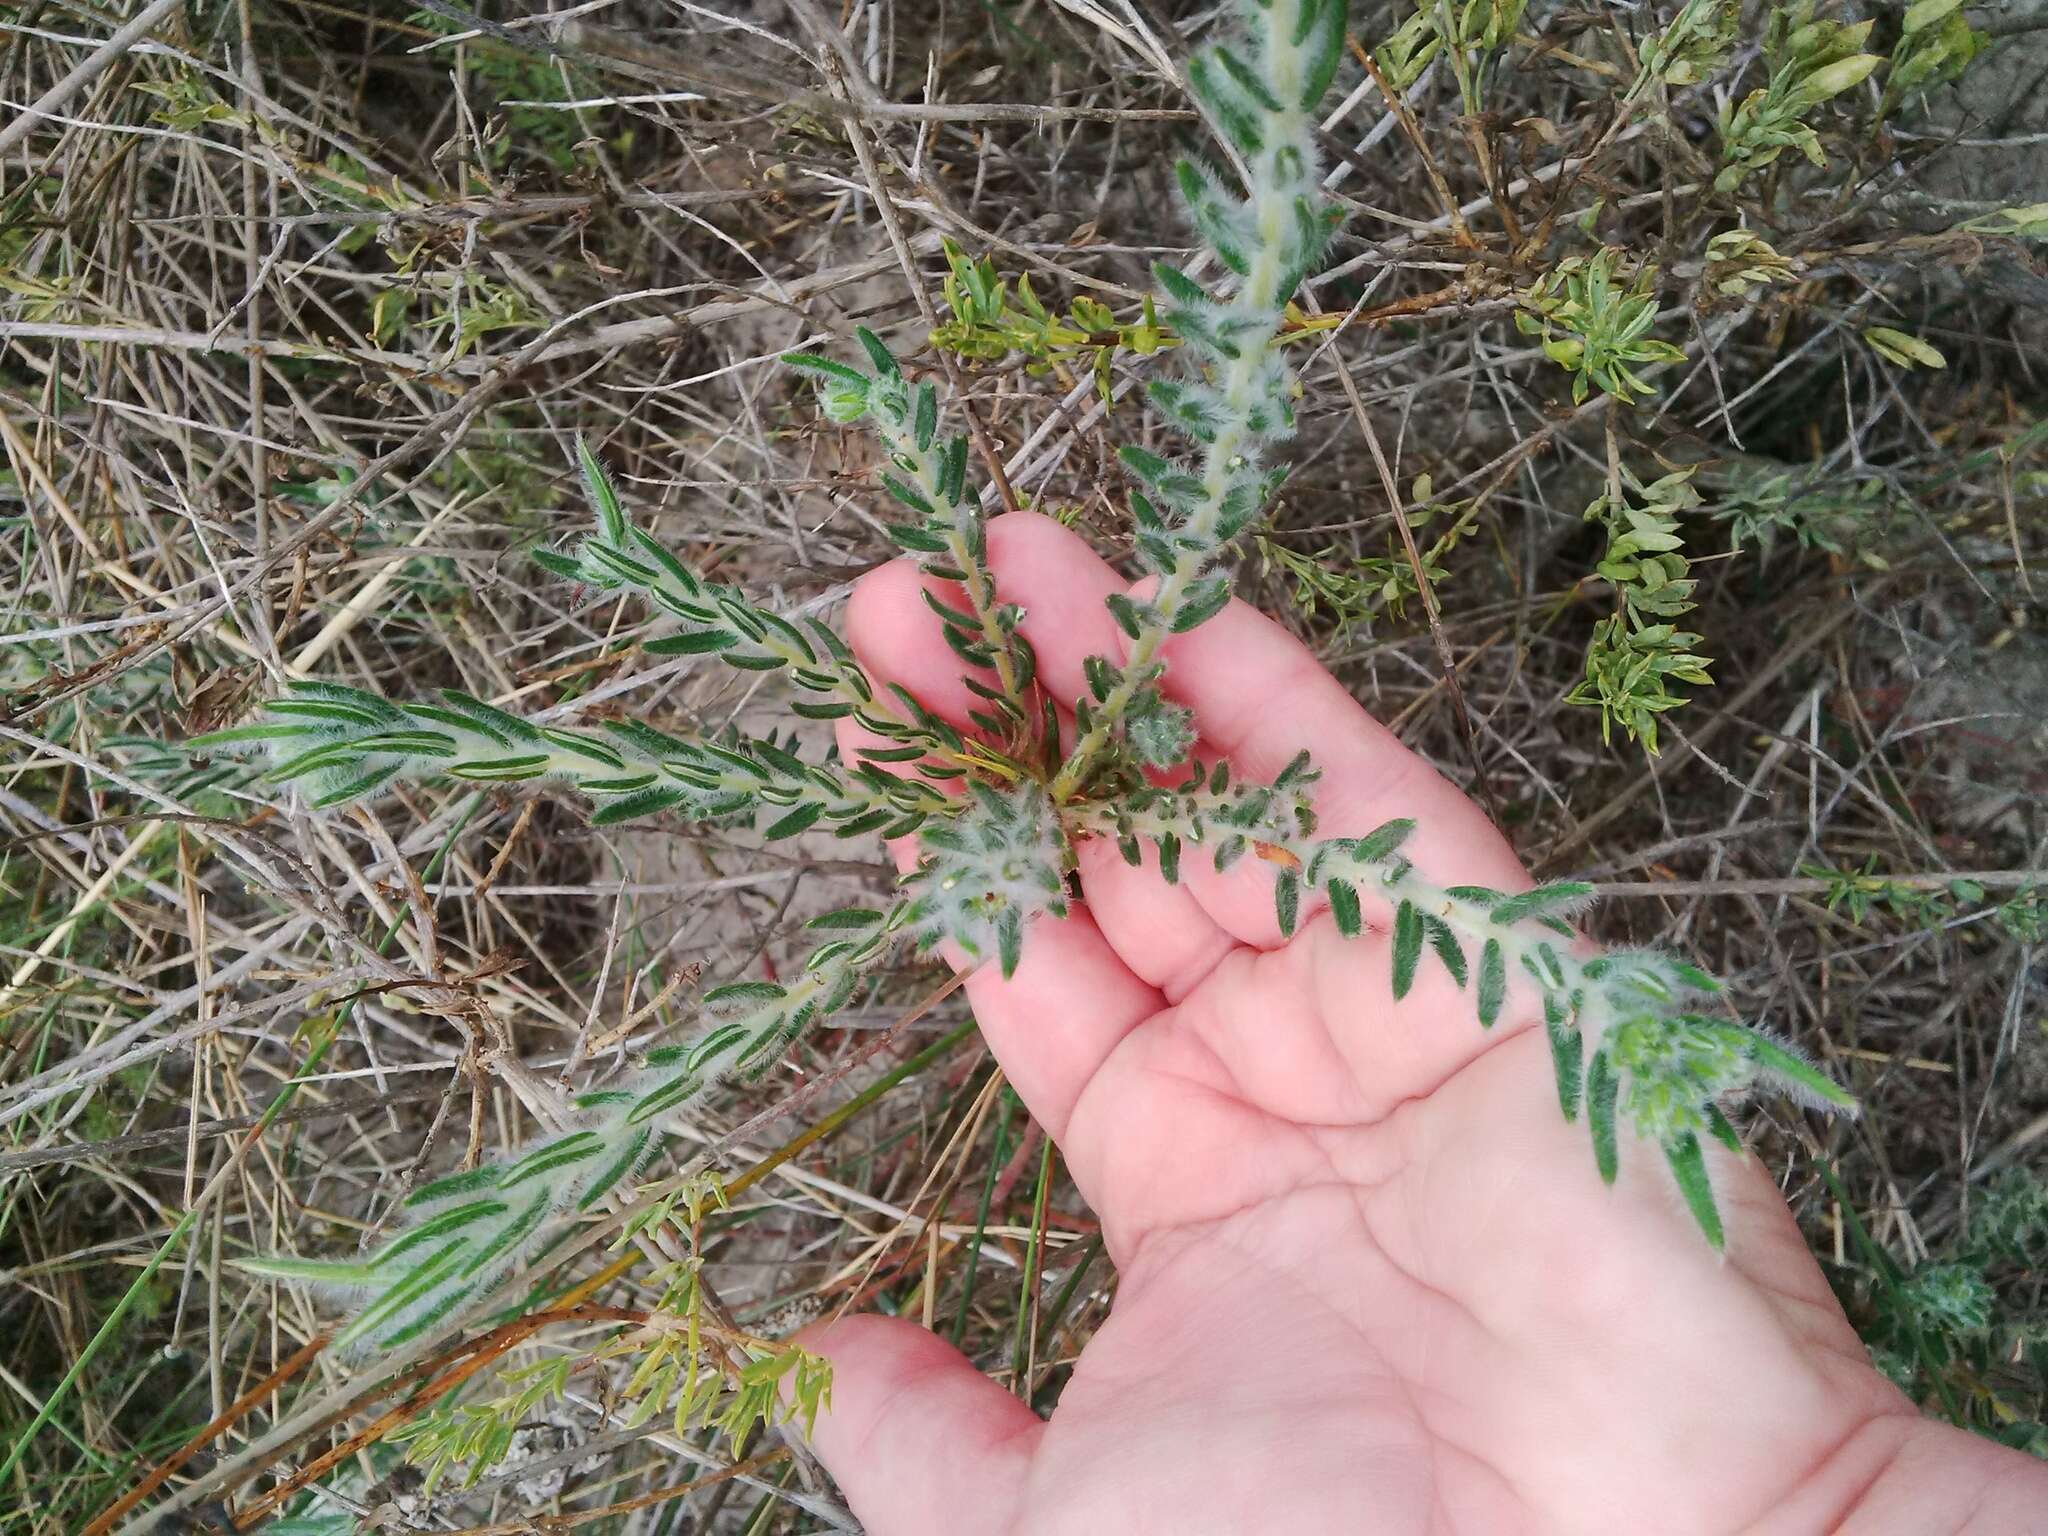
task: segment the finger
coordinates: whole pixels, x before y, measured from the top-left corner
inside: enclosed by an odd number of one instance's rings
[[[1206,624],[1168,640],[1160,652],[1167,665],[1161,691],[1191,709],[1203,750],[1226,756],[1239,775],[1268,782],[1304,749],[1322,775],[1313,792],[1320,836],[1359,836],[1392,819],[1410,818],[1418,824],[1401,851],[1429,882],[1521,890],[1530,880],[1510,846],[1473,802],[1370,715],[1292,634],[1254,608],[1235,599]],[[1204,860],[1189,858],[1184,878],[1203,910],[1239,941],[1270,949],[1283,942],[1272,899],[1275,869],[1249,858],[1221,877]],[[1139,584],[1132,595],[1143,598],[1150,584]]]
[[[1165,997],[1128,968],[1104,936],[1088,907],[1074,906],[1063,920],[1044,913],[1029,926],[1018,967],[1006,980],[992,964],[979,967],[966,982],[966,992],[989,1045],[1034,1116],[1056,1139],[1063,1134],[1075,1103],[1102,1063],[1130,1030],[1165,1007]],[[900,561],[874,571],[857,583],[847,616],[847,640],[878,683],[896,682],[940,714],[965,709],[973,697],[959,684],[957,662],[935,635],[937,622],[916,596],[917,571]],[[842,754],[852,758],[870,739],[848,721],[841,721]],[[916,866],[915,839],[901,839],[890,848],[900,870]]]
[[[1224,957],[1239,947],[1238,941],[1218,926],[1185,883],[1168,886],[1161,876],[1156,848],[1143,845],[1140,865],[1130,865],[1111,839],[1098,838],[1081,841],[1075,848],[1078,871],[1090,912],[1115,952],[1138,977],[1159,990],[1167,1003],[1176,1004],[1211,974]]]
[[[948,1344],[913,1323],[861,1315],[799,1334],[802,1347],[826,1357],[833,1367],[829,1409],[818,1415],[812,1445],[871,1536],[952,1536],[971,1510],[974,1529],[1007,1529],[1043,1425],[1026,1405],[985,1377]]]

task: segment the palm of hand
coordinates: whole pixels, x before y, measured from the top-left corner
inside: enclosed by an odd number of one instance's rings
[[[1599,1182],[1583,1130],[1559,1115],[1544,1041],[1524,998],[1486,1035],[1441,971],[1392,1004],[1384,927],[1347,941],[1321,913],[1283,942],[1271,916],[1270,874],[1240,867],[1221,877],[1193,854],[1178,887],[1089,843],[1079,850],[1086,902],[1069,921],[1035,923],[1012,981],[978,973],[968,984],[982,1031],[1100,1218],[1121,1278],[1112,1317],[1088,1345],[1048,1425],[920,1329],[880,1319],[848,1318],[817,1335],[835,1363],[834,1407],[818,1427],[818,1447],[874,1536],[938,1533],[1459,1532],[1821,1530],[1842,1502],[1827,1485],[1846,1448],[1912,1411],[1869,1366],[1777,1192],[1756,1162],[1721,1155],[1712,1167],[1729,1232],[1725,1261],[1704,1245],[1648,1147],[1627,1146],[1617,1187]],[[1305,745],[1325,772],[1317,800],[1327,832],[1354,835],[1396,814],[1421,823],[1410,850],[1431,879],[1521,887],[1528,879],[1484,817],[1366,716],[1277,626],[1238,605],[1176,644],[1167,690],[1195,710],[1203,744],[1267,778]],[[1118,644],[1100,599],[1122,584],[1075,536],[1037,517],[994,522],[990,560],[1025,620],[1055,698],[1079,691],[1081,658]],[[872,575],[857,592],[849,628],[870,669],[959,717],[968,705],[902,565]]]

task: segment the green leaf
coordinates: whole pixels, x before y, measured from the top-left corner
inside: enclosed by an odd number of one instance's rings
[[[1405,898],[1398,905],[1395,918],[1392,969],[1392,995],[1397,1002],[1406,996],[1414,983],[1424,938],[1424,924],[1422,914],[1412,901]]]
[[[683,802],[687,797],[683,790],[657,785],[601,802],[589,817],[590,825],[597,827],[614,825],[655,815]]]
[[[1430,914],[1425,916],[1425,926],[1430,945],[1458,987],[1463,988],[1466,984],[1468,974],[1466,957],[1453,930],[1440,917]]]
[[[443,1212],[411,1228],[380,1252],[372,1262],[374,1266],[381,1268],[419,1248],[433,1244],[440,1237],[503,1213],[510,1208],[502,1201],[484,1198]]]
[[[1497,1022],[1504,1004],[1506,988],[1506,968],[1504,952],[1498,939],[1488,937],[1483,948],[1479,970],[1477,997],[1478,1020],[1483,1029],[1491,1029]]]
[[[999,963],[1002,976],[1007,980],[1013,976],[1020,961],[1023,932],[1023,912],[1013,905],[1004,909],[998,916],[996,922]]]
[[[1587,1069],[1585,1086],[1588,1117],[1597,1167],[1603,1181],[1612,1185],[1618,1172],[1618,1155],[1616,1135],[1616,1108],[1619,1084],[1609,1053],[1604,1045],[1594,1051]]]
[[[1594,887],[1584,882],[1555,882],[1503,900],[1494,906],[1490,915],[1494,924],[1510,926],[1527,918],[1544,915],[1556,908],[1574,904],[1591,895]]]
[[[920,385],[916,393],[914,409],[913,440],[919,453],[928,452],[936,432],[937,420],[937,405],[936,390],[931,383],[927,382]]]
[[[1339,931],[1344,937],[1356,937],[1363,929],[1360,899],[1355,887],[1343,879],[1331,879],[1326,882],[1325,889],[1333,916]]]
[[[1664,1150],[1675,1180],[1691,1212],[1710,1245],[1718,1251],[1725,1247],[1725,1235],[1713,1193],[1702,1148],[1695,1134],[1688,1130],[1666,1145]]]
[[[687,633],[671,635],[644,642],[641,649],[652,655],[696,655],[720,652],[738,644],[740,637],[732,631],[721,629],[710,629]]]
[[[854,706],[846,701],[821,703],[790,699],[788,706],[792,712],[801,718],[817,721],[830,721],[852,715]]]
[[[376,1300],[334,1338],[332,1348],[344,1352],[358,1340],[402,1314],[450,1276],[464,1256],[465,1240],[456,1239],[441,1253],[422,1265],[403,1281]]]
[[[494,1188],[500,1169],[494,1166],[487,1165],[469,1171],[447,1176],[420,1187],[407,1196],[403,1203],[408,1208],[415,1208],[445,1200],[470,1195],[482,1190]]]
[[[1575,1121],[1578,1113],[1584,1071],[1583,1060],[1583,1037],[1573,1022],[1564,1001],[1558,994],[1548,993],[1544,1000],[1545,1027],[1551,1050],[1554,1072],[1561,1110],[1567,1122]]]
[[[277,740],[288,740],[307,735],[317,729],[309,725],[277,724],[255,724],[215,731],[187,739],[186,745],[189,749],[203,751],[226,747]]]
[[[543,728],[542,735],[547,742],[559,749],[591,760],[613,770],[621,770],[626,766],[621,755],[607,744],[577,733],[561,729]]]
[[[240,1258],[232,1261],[235,1268],[246,1273],[266,1278],[290,1280],[305,1283],[353,1286],[370,1284],[378,1278],[371,1262],[356,1263],[276,1256],[267,1258]]]
[[[1300,880],[1293,870],[1281,871],[1275,885],[1276,918],[1281,935],[1291,937],[1295,930],[1299,915]]]
[[[628,1125],[637,1125],[677,1107],[694,1096],[702,1085],[701,1080],[691,1073],[683,1073],[645,1092],[637,1099],[626,1117]]]
[[[701,1001],[708,1006],[733,1002],[756,1003],[774,1002],[787,996],[786,989],[776,983],[761,981],[739,981],[725,984],[711,989],[702,994]]]
[[[652,1149],[653,1130],[649,1127],[631,1135],[614,1159],[591,1176],[587,1187],[576,1203],[579,1209],[589,1209],[621,1181],[636,1171]]]
[[[1276,114],[1282,111],[1281,103],[1273,96],[1266,83],[1237,51],[1227,46],[1217,46],[1210,55],[1244,95],[1266,112]]]
[[[1171,831],[1159,835],[1156,841],[1161,879],[1170,887],[1179,883],[1179,863],[1182,845],[1180,837]]]
[[[513,740],[539,742],[542,738],[538,728],[521,718],[456,689],[441,689],[440,696],[449,707],[474,721],[489,734],[495,732]]]
[[[1732,1152],[1739,1156],[1743,1154],[1744,1148],[1739,1134],[1722,1110],[1711,1102],[1704,1107],[1710,1133]]]
[[[473,1276],[483,1271],[506,1255],[517,1251],[527,1238],[543,1221],[551,1207],[550,1192],[542,1189],[514,1221],[501,1230],[498,1236],[472,1256],[460,1271],[463,1277]]]
[[[882,340],[871,330],[863,326],[856,328],[856,338],[867,354],[878,375],[883,378],[900,378],[900,367]]]
[[[1411,819],[1403,818],[1388,821],[1359,839],[1351,851],[1354,861],[1364,864],[1381,863],[1388,859],[1399,849],[1414,830],[1416,823]]]
[[[937,482],[939,491],[948,506],[958,505],[964,497],[967,439],[963,433],[952,438],[942,447]]]
[[[1216,616],[1229,602],[1231,597],[1230,582],[1228,576],[1220,576],[1193,584],[1172,616],[1170,626],[1173,633],[1186,633]]]
[[[581,562],[577,558],[546,549],[536,548],[529,551],[529,557],[546,571],[560,579],[584,580]]]
[[[810,920],[805,926],[809,929],[830,931],[868,928],[880,923],[883,919],[884,913],[874,909],[856,907],[840,909],[822,914]]]
[[[398,774],[403,764],[395,762],[378,767],[372,767],[314,798],[310,803],[317,809],[347,802],[368,795]]]
[[[1741,1031],[1745,1051],[1757,1065],[1775,1077],[1838,1108],[1849,1110],[1857,1109],[1857,1100],[1821,1071],[1797,1055],[1761,1035],[1748,1031]]]
[[[526,755],[490,761],[455,764],[446,770],[450,776],[478,782],[513,782],[541,776],[548,770],[548,758],[544,755]]]
[[[1148,484],[1156,484],[1174,471],[1174,466],[1168,461],[1140,447],[1126,444],[1117,449],[1119,460],[1138,478]]]
[[[575,445],[578,467],[591,506],[597,520],[601,537],[613,543],[624,542],[627,532],[627,520],[615,487],[586,440],[579,434]]]
[[[785,365],[822,378],[826,378],[853,388],[864,389],[868,382],[867,377],[851,366],[815,353],[794,352],[781,355],[781,360]]]
[[[1129,638],[1136,639],[1140,635],[1143,623],[1140,607],[1130,598],[1123,593],[1111,593],[1105,599],[1105,603],[1118,625]]]
[[[762,834],[767,841],[774,841],[801,833],[816,823],[823,815],[826,807],[822,801],[813,801],[797,807],[770,825]]]
[[[1306,42],[1308,56],[1303,66],[1300,110],[1312,113],[1328,90],[1342,58],[1347,16],[1347,0],[1302,0],[1300,18],[1309,30],[1300,41]]]
[[[913,553],[942,554],[947,552],[947,547],[943,539],[917,526],[900,524],[889,524],[884,527],[890,538],[903,548]]]
[[[926,517],[934,517],[938,514],[919,489],[911,486],[893,474],[885,472],[881,478],[884,486],[899,502]]]
[[[602,1149],[602,1140],[596,1131],[585,1130],[572,1133],[543,1144],[502,1171],[497,1186],[503,1190],[597,1155]]]
[[[1202,286],[1179,269],[1163,262],[1154,262],[1152,269],[1155,278],[1170,300],[1178,304],[1190,306],[1212,305],[1215,301]]]

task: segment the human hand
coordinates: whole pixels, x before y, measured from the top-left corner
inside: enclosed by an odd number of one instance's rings
[[[1485,1034],[1442,970],[1428,967],[1402,1002],[1390,1002],[1387,911],[1348,941],[1320,911],[1284,941],[1274,920],[1270,872],[1248,859],[1221,876],[1191,856],[1176,887],[1099,841],[1077,849],[1084,900],[1066,920],[1034,923],[1012,980],[984,967],[966,985],[986,1040],[1098,1215],[1120,1278],[1113,1314],[1084,1350],[1049,1424],[914,1324],[865,1316],[814,1329],[805,1342],[834,1361],[833,1408],[817,1422],[816,1448],[873,1536],[1478,1532],[2016,1532],[2048,1526],[2048,1467],[1920,1418],[1869,1363],[1775,1187],[1759,1163],[1709,1148],[1728,1252],[1712,1251],[1652,1155],[1625,1156],[1617,1185],[1602,1185],[1583,1130],[1561,1118],[1535,999],[1517,994]],[[1194,711],[1204,751],[1227,755],[1238,775],[1269,778],[1305,746],[1323,773],[1315,797],[1325,833],[1355,836],[1397,815],[1419,823],[1405,851],[1431,881],[1526,889],[1529,877],[1478,809],[1372,720],[1282,628],[1236,603],[1169,646],[1165,692]],[[1082,658],[1121,650],[1103,599],[1126,584],[1076,536],[1047,519],[1019,513],[989,525],[990,562],[1058,700],[1083,694]],[[971,701],[901,560],[861,581],[848,632],[866,667],[964,726]]]

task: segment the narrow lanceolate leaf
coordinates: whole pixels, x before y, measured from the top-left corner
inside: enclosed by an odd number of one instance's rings
[[[1479,970],[1477,997],[1478,1018],[1482,1028],[1491,1029],[1498,1020],[1506,994],[1506,968],[1504,952],[1498,939],[1488,938],[1483,947]]]
[[[544,1144],[519,1160],[503,1172],[498,1182],[499,1189],[510,1189],[522,1183],[596,1156],[602,1149],[602,1140],[595,1131],[578,1131]]]
[[[864,387],[868,382],[867,377],[848,365],[818,354],[805,352],[784,353],[780,360],[786,365],[822,378],[827,378],[850,387]]]
[[[996,926],[999,962],[1002,976],[1007,980],[1013,976],[1020,961],[1024,925],[1022,912],[1014,906],[1005,909],[999,916]]]
[[[1744,1032],[1747,1050],[1759,1067],[1795,1089],[1809,1094],[1837,1108],[1852,1110],[1857,1108],[1857,1100],[1818,1069],[1800,1057],[1762,1036]]]
[[[1571,1018],[1565,1000],[1556,994],[1547,994],[1544,1000],[1545,1025],[1551,1051],[1560,1107],[1566,1122],[1575,1121],[1578,1113],[1583,1073],[1583,1037]]]
[[[1392,994],[1397,1001],[1405,997],[1413,986],[1424,941],[1423,915],[1412,901],[1404,898],[1397,908],[1394,929],[1392,972]]]
[[[895,359],[881,339],[871,330],[863,326],[856,328],[856,338],[868,356],[878,375],[884,378],[895,378],[900,376],[900,369]]]
[[[1402,818],[1386,822],[1359,839],[1353,851],[1353,856],[1359,863],[1380,863],[1393,856],[1414,830],[1416,823],[1411,819]]]
[[[620,500],[608,474],[583,437],[576,438],[576,453],[579,471],[593,512],[597,519],[602,537],[615,543],[624,541],[627,535],[627,520]]]
[[[1362,916],[1360,899],[1356,888],[1343,879],[1330,879],[1325,886],[1332,914],[1340,933],[1346,937],[1355,937],[1362,931]]]
[[[341,1286],[367,1285],[377,1278],[375,1267],[371,1262],[353,1263],[279,1256],[268,1258],[247,1258],[234,1261],[235,1267],[247,1273],[262,1277]]]
[[[1434,914],[1425,916],[1425,925],[1430,945],[1458,987],[1464,988],[1468,973],[1466,958],[1458,938],[1449,925]]]
[[[609,826],[650,817],[681,803],[686,797],[683,790],[655,785],[600,802],[589,818],[591,826]]]
[[[805,927],[816,930],[833,930],[864,929],[878,925],[883,921],[884,914],[878,910],[866,908],[845,908],[822,914],[808,921]]]
[[[1495,924],[1510,926],[1526,918],[1549,915],[1559,909],[1572,907],[1592,894],[1593,886],[1583,882],[1556,882],[1503,900],[1493,907],[1490,917]]]
[[[1725,1247],[1725,1235],[1712,1188],[1702,1148],[1695,1133],[1685,1132],[1665,1146],[1666,1156],[1676,1182],[1691,1212],[1710,1245],[1718,1251]]]
[[[1312,112],[1329,88],[1341,60],[1346,29],[1347,0],[1302,0],[1299,19],[1306,32],[1297,42],[1307,44],[1305,65],[1301,77],[1300,110]]]
[[[1588,1117],[1597,1168],[1604,1182],[1613,1183],[1619,1167],[1616,1134],[1616,1109],[1618,1082],[1610,1056],[1605,1049],[1596,1049],[1587,1069],[1585,1086]]]
[[[1740,1156],[1744,1150],[1740,1135],[1721,1109],[1710,1102],[1704,1107],[1710,1133],[1732,1152]]]
[[[796,808],[770,825],[763,833],[765,839],[771,841],[795,835],[807,829],[818,821],[824,813],[825,805],[817,800]]]
[[[1276,882],[1275,889],[1276,918],[1281,935],[1291,937],[1295,930],[1299,915],[1300,882],[1298,877],[1292,870],[1281,872]]]

